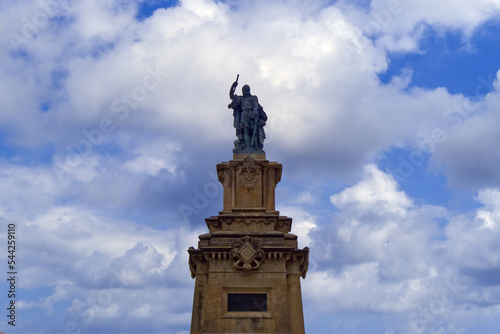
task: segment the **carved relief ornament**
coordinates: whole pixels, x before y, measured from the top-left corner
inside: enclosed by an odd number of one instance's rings
[[[254,159],[250,157],[246,157],[243,162],[243,166],[238,168],[238,180],[239,186],[249,192],[258,186],[259,182],[259,177],[261,173],[261,168],[257,167]]]
[[[261,263],[264,259],[264,253],[260,246],[260,241],[251,237],[247,235],[234,243],[231,253],[233,264],[236,268],[247,271],[253,270],[259,268]]]

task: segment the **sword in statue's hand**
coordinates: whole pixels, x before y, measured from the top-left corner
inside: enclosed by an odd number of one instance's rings
[[[236,88],[238,85],[239,74],[238,74],[235,82],[232,84],[229,94],[231,100],[233,99],[235,95],[234,95]],[[228,108],[231,108],[229,105]]]
[[[233,84],[232,86],[234,91],[238,85],[239,75],[238,73],[237,76],[236,80]]]

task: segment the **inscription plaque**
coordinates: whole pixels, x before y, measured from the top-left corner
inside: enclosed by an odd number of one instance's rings
[[[259,294],[251,293],[253,294],[245,293],[228,293],[228,303],[227,312],[267,312],[267,294]]]

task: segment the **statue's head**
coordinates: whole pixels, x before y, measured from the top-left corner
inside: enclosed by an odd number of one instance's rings
[[[250,86],[245,84],[242,88],[242,91],[243,95],[250,95]]]

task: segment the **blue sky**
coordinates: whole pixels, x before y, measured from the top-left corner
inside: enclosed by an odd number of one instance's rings
[[[0,202],[1,240],[6,240],[8,223],[16,222],[18,243],[17,321],[15,329],[0,319],[0,330],[10,333],[189,333],[194,285],[187,264],[187,247],[197,245],[198,235],[206,232],[204,218],[218,214],[222,205],[222,191],[215,175],[215,164],[232,159],[232,114],[227,108],[229,87],[239,72],[241,83],[248,83],[268,114],[265,148],[267,159],[284,164],[283,177],[276,190],[279,213],[293,218],[292,232],[299,236],[299,247],[310,246],[310,270],[302,288],[307,333],[475,333],[495,333],[500,326],[500,149],[500,85],[497,78],[500,67],[500,5],[497,0],[389,1],[306,1],[214,1],[210,0],[150,1],[57,0],[0,2]],[[5,310],[7,285],[0,283],[1,302]],[[7,273],[5,250],[0,256]]]

